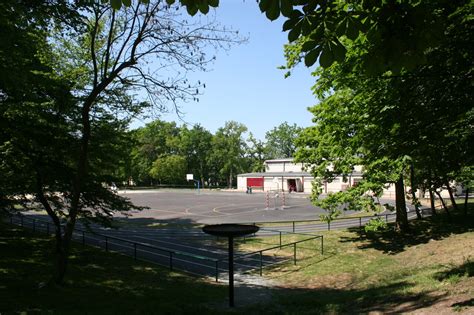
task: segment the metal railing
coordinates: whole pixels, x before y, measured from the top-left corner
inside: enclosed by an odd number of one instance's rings
[[[225,263],[229,258],[214,258],[173,249],[151,245],[146,243],[129,240],[82,229],[76,227],[73,232],[73,240],[79,243],[83,246],[88,245],[103,248],[107,252],[111,251],[116,252],[130,256],[135,260],[146,261],[168,267],[170,271],[179,270],[191,274],[199,276],[213,276],[218,283],[220,272],[226,272]],[[319,238],[321,238],[321,254],[324,254],[323,245],[324,247],[323,236],[319,235],[302,240],[285,244],[282,243],[282,234],[303,235],[309,234],[284,232],[267,229],[261,230],[275,233],[272,235],[279,235],[279,245],[262,249],[255,252],[241,254],[234,256],[237,259],[242,259],[253,256],[257,253],[259,254],[258,264],[249,265],[248,263],[235,264],[245,268],[247,272],[259,269],[260,276],[264,273],[262,268],[289,261],[280,259],[275,262],[273,258],[270,262],[264,261],[263,253],[278,248],[282,248],[294,246],[294,262],[296,265],[296,244],[305,242]],[[43,232],[50,237],[56,228],[54,223],[25,215],[17,214],[10,216],[10,223],[18,225],[25,228],[30,228],[35,232]]]

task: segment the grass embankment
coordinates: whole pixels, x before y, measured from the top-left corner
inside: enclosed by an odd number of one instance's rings
[[[41,286],[50,278],[53,240],[6,225],[0,225],[0,313],[24,311],[46,313],[80,313],[97,314],[112,313],[181,314],[185,313],[202,314],[220,314],[230,312],[254,314],[296,314],[390,312],[457,313],[473,314],[474,308],[474,217],[454,216],[450,223],[440,215],[434,218],[411,222],[412,233],[404,236],[390,231],[367,238],[359,229],[324,232],[325,255],[319,254],[319,241],[312,241],[298,246],[298,262],[296,266],[289,264],[264,271],[264,275],[274,281],[275,286],[270,288],[250,286],[246,292],[247,298],[236,296],[236,305],[246,304],[231,312],[226,306],[227,287],[177,273],[171,273],[165,268],[134,261],[127,257],[90,248],[75,247],[65,287]],[[254,241],[239,243],[239,247],[254,250],[279,242],[279,237],[263,239],[264,244]],[[288,242],[298,238],[287,236],[283,241]],[[293,249],[288,249],[287,254],[291,255]]]
[[[74,246],[65,284],[61,287],[46,284],[50,278],[53,270],[52,268],[54,241],[38,234],[0,223],[0,314],[25,312],[30,313],[79,314],[166,314],[199,313],[204,314],[219,313],[212,309],[217,305],[226,305],[226,289],[223,285],[206,284],[205,280],[177,273],[170,272],[166,269],[142,262],[136,262],[128,257],[119,254],[107,253],[101,250],[89,247]]]
[[[293,313],[363,313],[372,311],[387,312],[402,312],[449,313],[455,311],[462,313],[474,314],[474,218],[454,215],[451,222],[447,222],[443,214],[433,218],[410,222],[412,232],[404,236],[390,231],[367,237],[364,232],[357,228],[352,230],[324,232],[325,254],[321,256],[317,251],[319,247],[318,240],[298,244],[298,262],[296,266],[290,264],[274,268],[271,272],[265,271],[266,276],[280,283],[279,290],[275,290],[274,300],[278,301],[278,307],[269,307],[267,311],[287,310]],[[264,240],[266,244],[262,244],[256,240],[240,245],[242,249],[257,250],[269,244],[279,244],[279,236]],[[284,254],[291,257],[294,248],[290,247],[281,251],[275,250],[271,254]],[[286,236],[283,243],[306,238],[308,236],[292,237]]]

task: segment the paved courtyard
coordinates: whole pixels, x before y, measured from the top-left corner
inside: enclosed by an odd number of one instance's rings
[[[312,205],[307,194],[289,193],[281,194],[272,193],[267,197],[266,193],[260,192],[255,192],[251,194],[235,191],[215,191],[201,190],[198,194],[197,190],[174,190],[164,189],[162,190],[138,191],[120,191],[120,195],[130,198],[134,204],[149,207],[149,209],[133,213],[130,219],[144,218],[175,222],[179,221],[196,224],[237,223],[252,223],[278,221],[309,220],[319,220],[319,215],[325,211]]]

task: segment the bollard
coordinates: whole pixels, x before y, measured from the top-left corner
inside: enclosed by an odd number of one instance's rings
[[[296,243],[294,243],[294,265],[296,265]]]

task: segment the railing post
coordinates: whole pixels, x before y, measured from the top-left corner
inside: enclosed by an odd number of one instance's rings
[[[134,260],[137,260],[137,243],[136,242],[132,243],[134,244]]]
[[[359,226],[361,229],[362,225],[362,219],[363,218],[359,217]]]
[[[262,276],[263,272],[263,256],[262,258],[263,254],[263,251],[260,251],[260,276]]]
[[[330,231],[330,221],[328,221],[328,231]]]
[[[281,250],[282,244],[282,233],[280,230],[279,235],[279,244]]]
[[[169,255],[170,262],[170,266],[169,267],[171,272],[173,269],[173,252],[170,251],[169,253],[170,257]]]
[[[294,243],[294,265],[296,265],[296,243]]]
[[[295,231],[295,221],[292,222],[293,234]]]
[[[323,256],[324,252],[324,242],[322,234],[321,236],[321,253]]]
[[[388,214],[386,214],[385,217],[386,218],[386,222],[388,222]]]
[[[108,238],[109,237],[105,236],[105,240],[106,252],[108,252]]]
[[[218,281],[218,273],[219,275],[218,268],[218,260],[215,261],[216,272],[215,277],[217,283]]]

